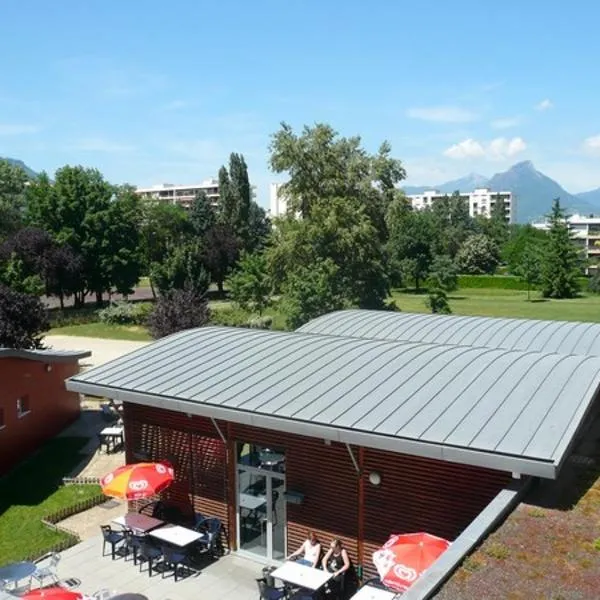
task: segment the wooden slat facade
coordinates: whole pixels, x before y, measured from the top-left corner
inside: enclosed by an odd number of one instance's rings
[[[253,443],[286,451],[286,489],[302,492],[305,497],[303,504],[287,504],[287,553],[291,552],[302,543],[308,530],[314,530],[325,544],[335,537],[341,538],[355,563],[364,565],[366,574],[372,574],[371,555],[392,533],[424,531],[453,540],[510,480],[510,473],[365,448],[352,447],[352,452],[364,475],[360,479],[346,446],[338,443],[219,421],[218,427],[228,440],[225,445],[210,419],[159,409],[125,403],[127,461],[169,459],[175,467],[177,480],[161,497],[188,512],[195,511],[220,518],[226,526],[233,548],[236,527],[235,448],[237,442]],[[380,473],[382,483],[375,488],[367,479],[370,472]]]

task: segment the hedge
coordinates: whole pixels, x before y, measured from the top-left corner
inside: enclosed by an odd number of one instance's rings
[[[473,288],[486,289],[527,290],[527,284],[519,278],[515,276],[505,275],[458,275],[458,287],[464,289]],[[586,290],[588,281],[586,277],[579,277],[580,290]]]

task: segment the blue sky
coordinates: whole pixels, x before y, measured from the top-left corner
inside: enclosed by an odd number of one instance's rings
[[[395,156],[403,160],[412,184],[435,184],[473,171],[488,175],[527,159],[575,193],[600,186],[599,36],[600,4],[592,1],[507,0],[503,2],[424,0],[405,2],[390,0],[255,0],[192,1],[120,0],[4,0],[0,20],[0,154],[22,159],[34,169],[52,171],[66,163],[99,167],[111,181],[147,185],[161,182],[192,183],[214,175],[233,150],[245,154],[261,203],[267,205],[267,182],[281,179],[268,171],[268,140],[283,119],[299,129],[304,123],[327,122],[344,135],[360,134],[367,148],[374,151],[384,138],[391,141]]]

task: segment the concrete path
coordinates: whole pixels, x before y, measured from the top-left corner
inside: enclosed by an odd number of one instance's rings
[[[72,336],[50,335],[44,338],[44,344],[57,350],[87,350],[92,352],[92,356],[81,361],[82,366],[86,368],[101,365],[140,348],[151,342],[141,342]]]

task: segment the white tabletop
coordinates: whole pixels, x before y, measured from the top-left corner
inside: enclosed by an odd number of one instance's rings
[[[154,530],[153,530],[147,534],[153,537],[180,547],[186,546],[198,540],[203,537],[203,534],[196,531],[175,525],[167,525]]]
[[[281,580],[307,589],[316,590],[320,588],[332,577],[332,573],[300,564],[294,561],[286,561],[285,563],[270,574],[273,577]]]
[[[114,435],[114,436],[123,434],[124,429],[123,427],[119,427],[113,426],[115,427],[107,427],[103,429],[100,433],[102,434],[100,435]]]
[[[262,506],[266,505],[266,498],[263,496],[255,496],[248,494],[240,493],[239,499],[239,503],[240,507],[246,509],[251,510],[255,510]]]
[[[395,593],[391,591],[378,588],[368,585],[363,585],[355,595],[353,595],[351,600],[391,600],[399,596]]]

